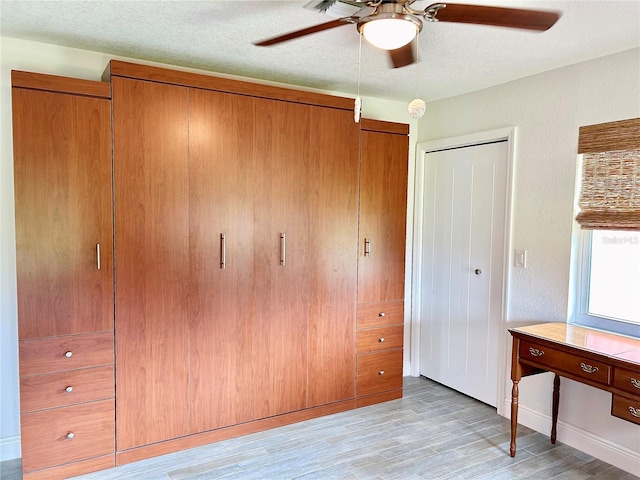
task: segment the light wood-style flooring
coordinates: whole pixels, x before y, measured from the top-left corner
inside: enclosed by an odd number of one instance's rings
[[[406,377],[403,399],[337,414],[142,461],[78,477],[74,480],[169,480],[252,479],[359,480],[480,479],[575,480],[630,480],[638,478],[559,442],[554,447],[546,436],[520,425],[518,432],[518,452],[515,458],[508,457],[510,423],[491,407],[427,379]],[[18,460],[1,463],[1,480],[17,480],[21,478]]]

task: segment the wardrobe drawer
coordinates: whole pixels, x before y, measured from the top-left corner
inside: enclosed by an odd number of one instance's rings
[[[613,374],[613,386],[618,389],[625,391],[633,395],[640,396],[640,373],[622,368],[615,367]]]
[[[608,385],[610,376],[610,366],[604,363],[591,359],[568,353],[548,347],[525,341],[521,341],[519,354],[521,359],[527,360],[548,367],[552,370],[561,374],[563,372],[601,384]]]
[[[614,394],[612,398],[612,408],[611,413],[612,415],[631,422],[640,425],[640,399],[636,398],[634,399],[620,395]]]
[[[397,324],[404,324],[404,300],[396,300],[398,301],[381,302],[358,304],[357,325],[358,329]]]
[[[22,413],[82,403],[111,398],[115,396],[114,379],[114,366],[106,366],[40,375],[20,378],[20,403]]]
[[[44,468],[108,454],[115,452],[114,411],[114,399],[95,402],[26,414],[21,414],[22,456],[23,471],[28,472]]]
[[[399,349],[378,353],[358,355],[357,359],[357,395],[358,397],[388,390],[397,389],[402,387],[403,350]]]
[[[114,364],[114,339],[113,332],[102,332],[93,334],[65,336],[42,339],[19,341],[20,376],[26,376],[70,370],[102,365]]]
[[[404,330],[404,325],[394,325],[396,326],[385,327],[366,330],[361,330],[357,332],[357,353],[366,353],[397,348],[402,348],[403,344]]]

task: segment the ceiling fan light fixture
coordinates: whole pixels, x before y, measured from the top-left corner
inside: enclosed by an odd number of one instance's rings
[[[394,50],[404,46],[411,42],[421,30],[422,26],[422,22],[417,18],[409,14],[387,13],[378,13],[361,19],[358,23],[358,29],[367,41],[374,46],[384,50]]]

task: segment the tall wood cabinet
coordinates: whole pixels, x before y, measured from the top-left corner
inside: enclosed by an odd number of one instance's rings
[[[357,274],[359,131],[349,110],[160,82],[144,78],[122,73],[112,64],[114,126],[116,299],[118,326],[116,333],[118,451],[355,398],[355,335]]]
[[[408,125],[362,119],[362,159],[360,179],[360,215],[358,272],[357,369],[357,385],[358,407],[401,397],[402,389],[405,255],[408,152]]]
[[[114,465],[114,383],[111,168],[110,90],[109,84],[13,71],[12,92],[17,276],[22,462],[25,479],[60,478]]]
[[[25,472],[35,472],[33,478],[61,478],[114,465],[123,463],[394,398],[401,397],[408,126],[371,120],[353,121],[352,100],[318,94],[112,61],[102,83],[14,73],[14,114],[22,423]]]

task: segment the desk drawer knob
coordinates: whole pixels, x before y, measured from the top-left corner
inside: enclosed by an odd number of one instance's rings
[[[73,353],[71,351],[67,351],[66,353],[65,351],[65,357],[70,358],[72,357]]]
[[[68,386],[65,388],[65,392],[70,393],[73,391],[73,387],[72,386]]]
[[[379,340],[380,343],[382,343],[386,340],[385,339],[384,337],[380,337]]]
[[[640,409],[637,409],[632,406],[629,406],[629,412],[630,412],[632,416],[639,418],[640,418]]]
[[[69,439],[73,439],[75,436],[73,432],[70,432],[65,436]]]
[[[377,315],[379,315],[379,317],[384,317],[386,316],[385,312],[381,312]]]
[[[640,380],[639,380],[635,378],[631,378],[630,381],[631,385],[636,388],[640,389]]]
[[[529,349],[530,354],[535,357],[540,357],[544,355],[544,351],[531,347]]]
[[[380,376],[383,376],[385,372],[384,370],[381,370],[378,372]]]
[[[580,363],[580,366],[583,371],[590,374],[593,374],[599,371],[598,367],[595,367],[591,365],[583,363]]]

